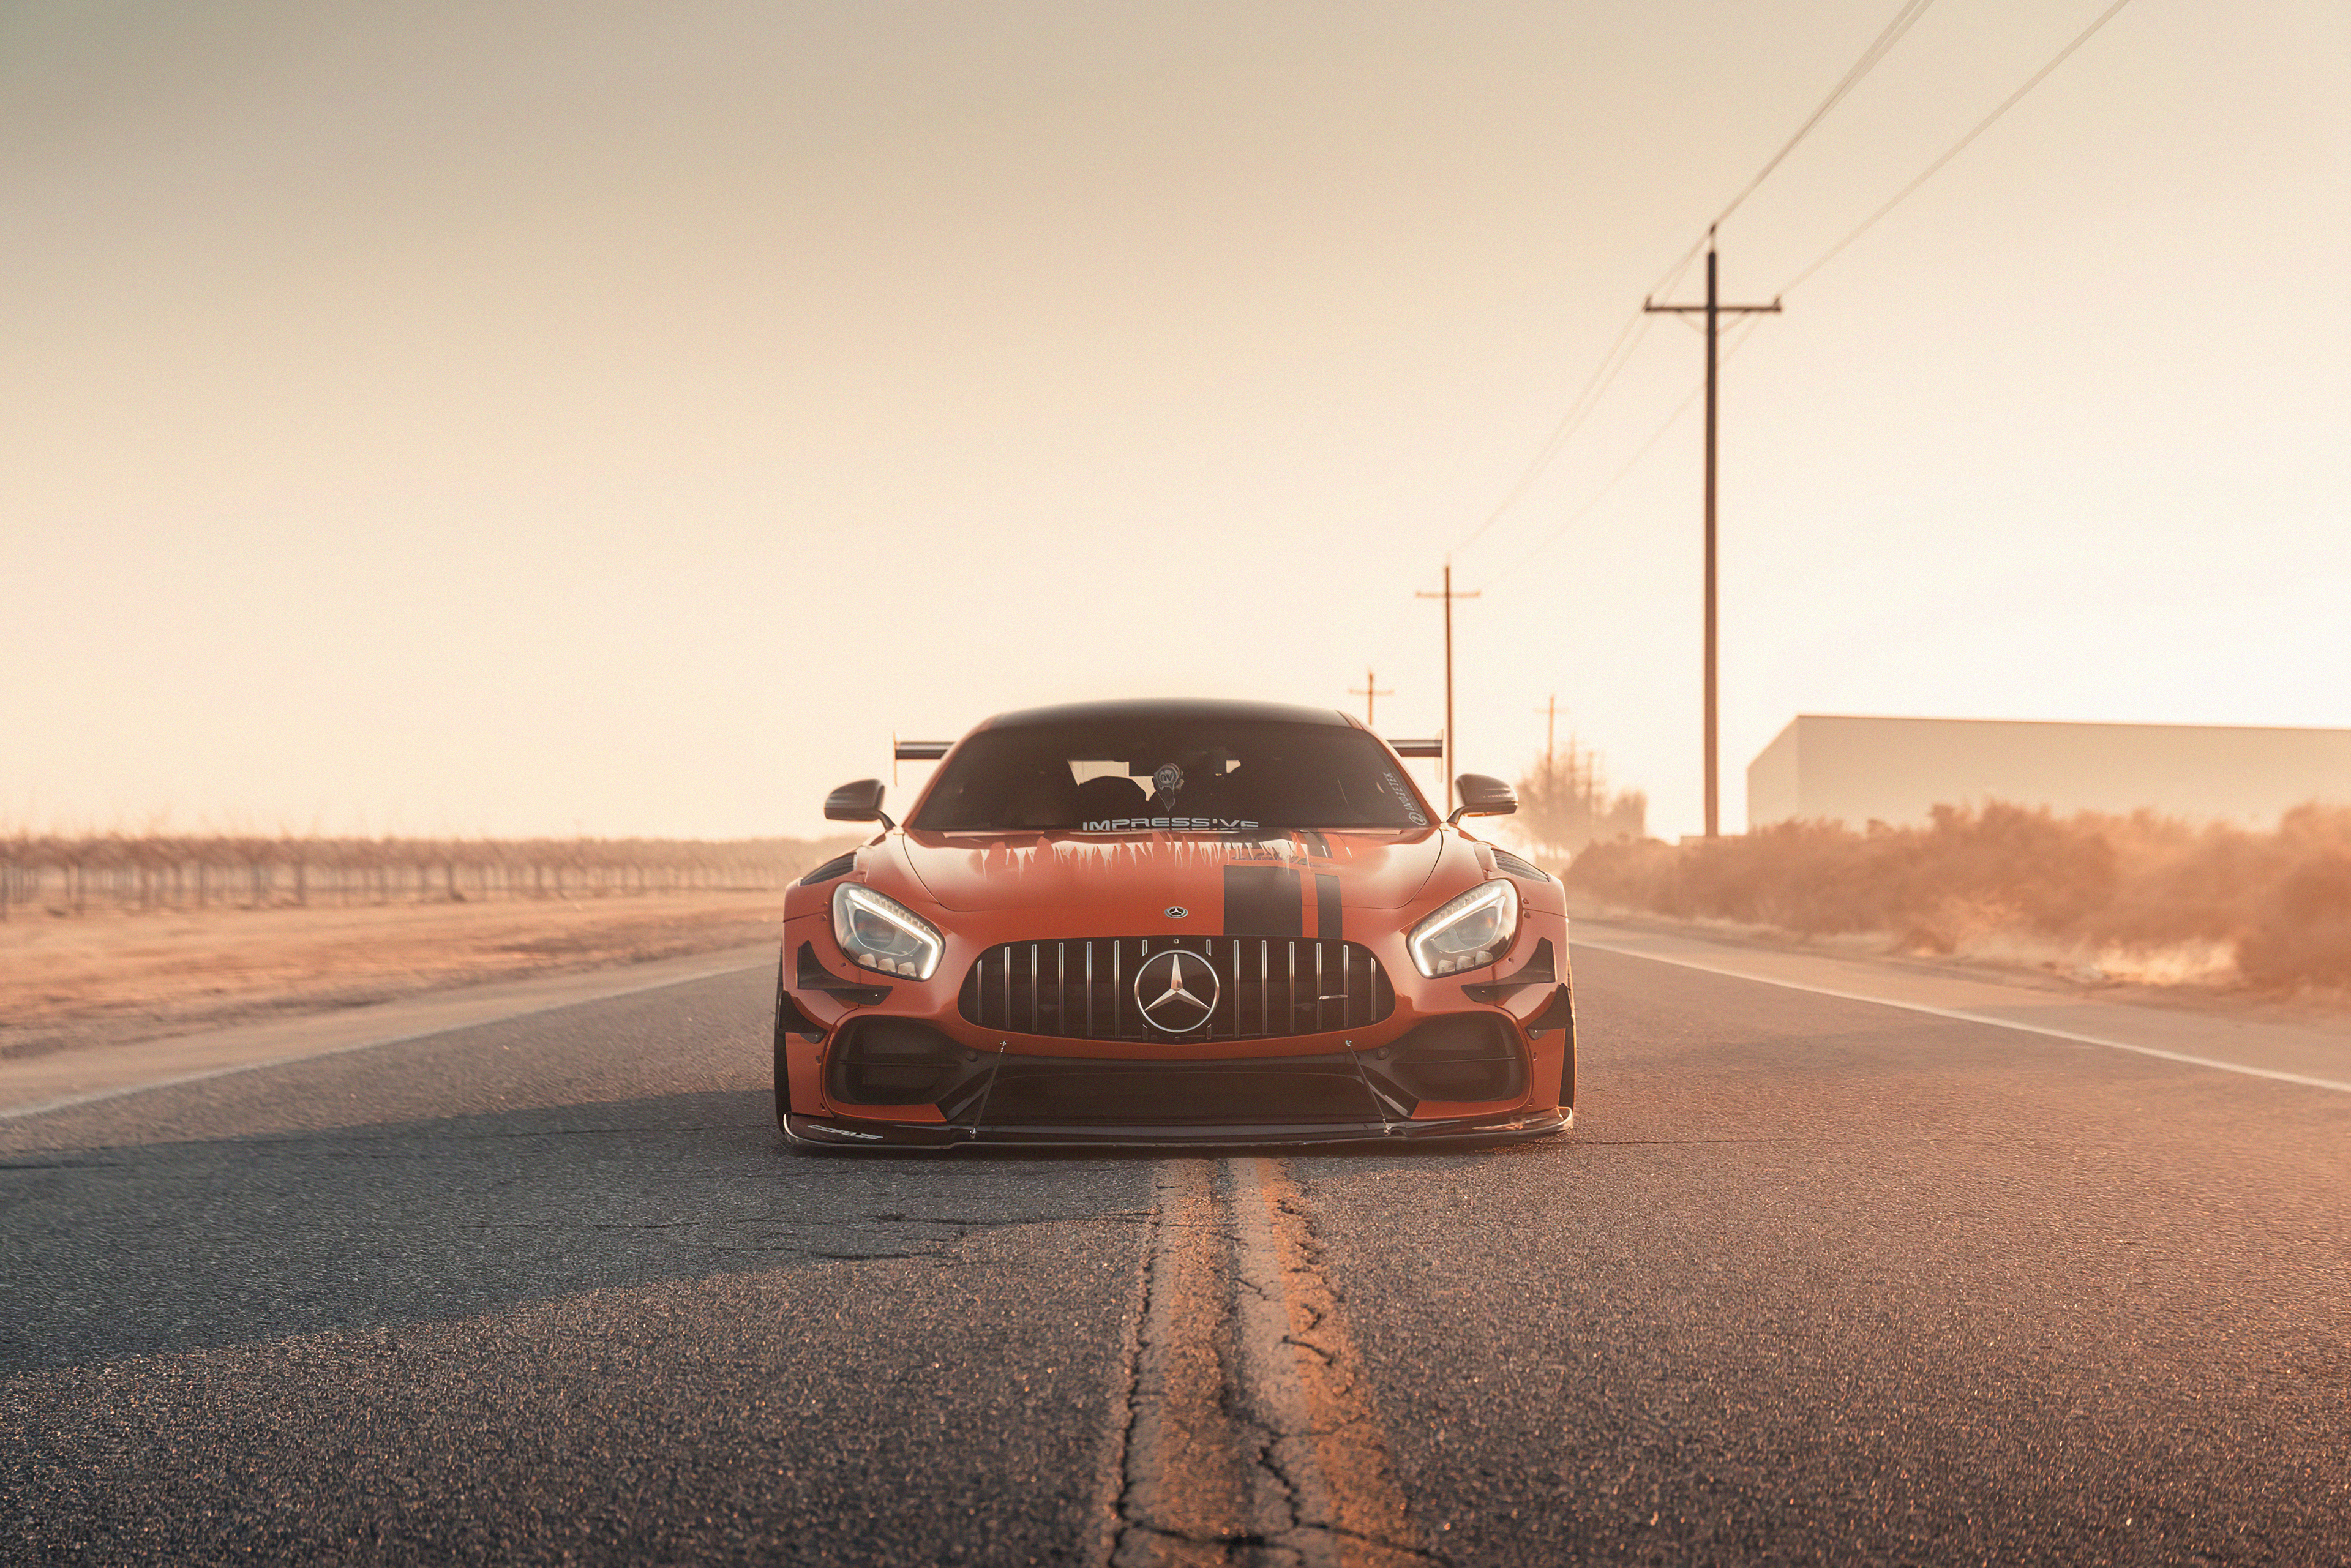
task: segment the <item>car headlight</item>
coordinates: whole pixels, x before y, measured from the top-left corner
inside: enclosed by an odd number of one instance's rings
[[[862,885],[845,883],[837,887],[831,904],[834,935],[841,951],[859,966],[922,981],[931,977],[944,956],[944,939],[936,928],[904,905]]]
[[[1453,899],[1415,926],[1407,939],[1408,951],[1421,974],[1432,977],[1482,967],[1497,959],[1511,942],[1519,921],[1519,898],[1514,883],[1505,879],[1485,883]]]

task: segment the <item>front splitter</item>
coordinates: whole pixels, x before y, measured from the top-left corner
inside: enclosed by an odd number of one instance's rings
[[[1552,1135],[1573,1129],[1573,1110],[1549,1109],[1496,1116],[1437,1120],[1348,1123],[1102,1125],[954,1125],[852,1121],[792,1113],[783,1119],[783,1134],[797,1146],[824,1150],[885,1149],[948,1151],[965,1149],[1269,1147],[1518,1141]]]

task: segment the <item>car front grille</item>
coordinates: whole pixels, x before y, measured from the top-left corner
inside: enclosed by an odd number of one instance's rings
[[[1288,938],[1155,936],[1014,942],[988,948],[967,973],[958,999],[962,1018],[979,1028],[1066,1039],[1202,1042],[1280,1038],[1365,1027],[1389,1018],[1395,1007],[1393,986],[1371,951],[1352,942]],[[1199,1021],[1179,1030],[1155,1027],[1145,1019],[1134,988],[1140,968],[1172,949],[1212,967],[1217,982],[1213,1005]],[[1185,966],[1196,996],[1197,962]]]

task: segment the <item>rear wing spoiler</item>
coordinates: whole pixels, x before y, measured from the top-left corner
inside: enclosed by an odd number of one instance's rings
[[[949,741],[900,739],[893,737],[893,759],[932,761],[942,759],[955,744]],[[1387,743],[1401,758],[1440,758],[1445,754],[1442,739],[1390,739]]]

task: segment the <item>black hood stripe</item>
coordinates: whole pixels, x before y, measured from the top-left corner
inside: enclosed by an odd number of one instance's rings
[[[1281,866],[1228,864],[1224,870],[1224,935],[1238,936],[1302,936],[1301,878],[1296,870]]]
[[[1331,873],[1317,873],[1314,878],[1317,911],[1317,937],[1324,941],[1343,939],[1341,890],[1340,878]]]

